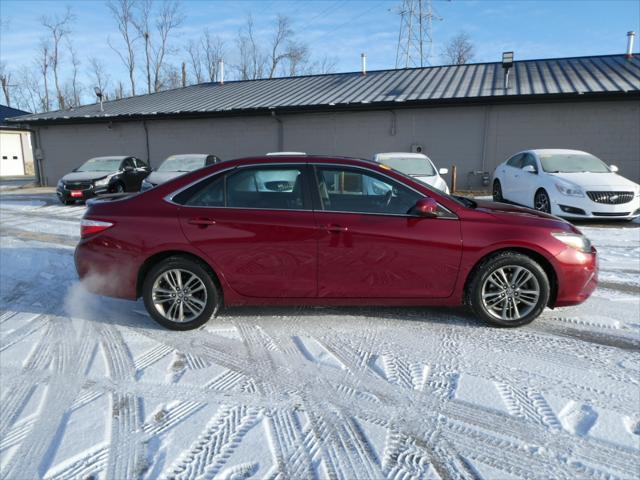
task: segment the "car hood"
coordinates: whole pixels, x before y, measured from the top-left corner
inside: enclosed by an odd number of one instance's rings
[[[82,172],[72,172],[63,176],[61,180],[65,181],[83,181],[94,180],[98,179],[103,178],[113,173],[114,172],[94,171],[86,171]]]
[[[427,184],[436,188],[441,188],[441,184],[439,175],[428,176],[414,175],[409,175],[413,178],[423,183]]]
[[[157,185],[168,181],[179,176],[183,175],[189,172],[159,172],[155,171],[146,177],[146,181],[154,185]]]
[[[577,172],[575,173],[555,173],[549,174],[551,177],[569,181],[587,190],[612,191],[637,191],[639,185],[615,173],[610,172],[604,173],[589,173]]]
[[[555,216],[528,208],[485,200],[475,200],[477,205],[475,210],[487,213],[499,219],[509,223],[514,223],[514,217],[518,217],[524,220],[543,223],[547,225],[555,224],[557,226],[562,225],[563,229],[574,230],[570,226],[571,224],[565,220]]]

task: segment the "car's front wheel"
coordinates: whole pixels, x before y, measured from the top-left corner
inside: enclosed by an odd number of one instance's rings
[[[551,203],[549,197],[547,193],[544,189],[539,189],[536,193],[534,197],[534,206],[535,210],[546,213],[551,213]]]
[[[494,325],[504,327],[516,327],[530,323],[541,314],[548,302],[550,293],[550,287],[549,280],[543,268],[529,256],[515,252],[504,252],[485,259],[476,269],[469,285],[468,293],[472,310],[477,316]]]
[[[206,323],[216,312],[220,305],[220,295],[210,272],[198,261],[184,257],[177,256],[168,258],[151,268],[144,280],[143,289],[143,297],[146,309],[154,320],[166,328],[177,330],[188,330],[196,328]]]
[[[501,185],[500,181],[496,179],[493,183],[492,195],[494,203],[495,202],[502,202],[503,200]]]

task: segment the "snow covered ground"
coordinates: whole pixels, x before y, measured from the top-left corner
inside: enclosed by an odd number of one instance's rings
[[[639,478],[640,470],[640,225],[581,226],[600,251],[602,285],[589,301],[578,307],[548,311],[530,326],[513,330],[487,328],[463,310],[410,308],[245,308],[228,310],[200,330],[180,333],[160,329],[147,317],[142,304],[97,297],[85,292],[77,282],[72,256],[84,207],[61,207],[48,195],[6,195],[0,197],[0,478],[105,479],[162,478],[275,478],[396,479],[423,478]]]

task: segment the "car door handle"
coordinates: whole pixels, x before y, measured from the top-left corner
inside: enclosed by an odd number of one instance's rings
[[[195,225],[201,228],[205,228],[208,226],[217,224],[216,223],[214,219],[203,217],[198,217],[196,218],[190,218],[187,222],[188,224]]]
[[[334,224],[329,224],[324,227],[325,230],[331,233],[341,233],[346,232],[348,231],[348,227],[346,227]]]

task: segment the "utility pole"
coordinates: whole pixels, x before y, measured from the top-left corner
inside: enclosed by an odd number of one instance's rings
[[[396,68],[422,67],[429,64],[432,55],[433,33],[433,20],[442,20],[433,9],[433,0],[403,0],[401,5],[397,12],[401,17],[396,56]]]

